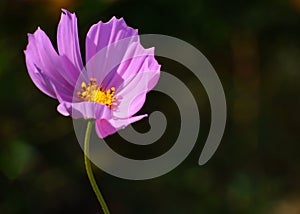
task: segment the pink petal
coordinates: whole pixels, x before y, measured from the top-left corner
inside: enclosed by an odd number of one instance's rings
[[[49,96],[53,98],[57,98],[56,97],[55,93],[51,87],[49,87],[48,82],[45,80],[40,72],[40,70],[34,63],[30,54],[30,51],[28,51],[28,47],[26,51],[24,51],[26,59],[26,63],[27,69],[32,80],[37,87],[38,88],[44,93]]]
[[[146,49],[138,42],[132,42],[133,38],[131,37],[119,41],[113,44],[112,44],[98,52],[87,64],[87,70],[85,79],[88,79],[92,77],[96,78],[99,84],[106,89],[113,87],[117,89],[122,89],[133,80],[138,73],[141,73],[151,71],[155,73],[160,71],[160,66],[155,59],[154,54],[154,48]],[[155,81],[151,84],[152,86],[148,88],[153,88],[156,83]]]
[[[46,34],[39,28],[34,34],[28,34],[28,43],[26,51],[25,50],[26,63],[28,70],[30,76],[37,87],[46,94],[52,97],[57,98],[55,93],[52,87],[52,84],[55,85],[57,91],[63,99],[68,100],[72,99],[74,85],[66,78],[65,72],[64,62],[62,58],[58,56]]]
[[[107,119],[111,119],[112,115],[111,111],[108,106],[93,102],[83,102],[77,103],[63,102],[58,105],[57,109],[62,115],[67,116],[71,115],[74,119],[82,118],[89,119],[99,119],[103,118]]]
[[[107,89],[114,87],[118,89],[121,86],[125,87],[132,80],[133,80],[138,73],[150,70],[154,72],[159,72],[160,66],[154,58],[154,48],[146,49],[140,44],[138,34],[137,36],[137,31],[127,26],[123,19],[118,20],[114,17],[107,23],[100,22],[96,25],[92,26],[87,36],[86,44],[87,60],[87,75],[86,80],[94,76],[98,82],[102,86]],[[153,88],[156,83],[154,80],[151,84],[149,81],[149,88]]]
[[[96,132],[99,138],[104,138],[116,132],[116,129],[110,124],[108,120],[103,119],[99,119],[97,120],[96,121],[95,126]]]
[[[157,82],[159,78],[160,72],[159,70],[152,71],[148,71],[142,70],[145,72],[138,73],[132,80],[127,83],[125,81],[124,86],[120,87],[120,89],[116,91],[116,97],[118,101],[118,106],[117,104],[116,110],[113,111],[113,115],[118,118],[126,118],[130,117],[139,111],[143,105],[145,101],[147,92],[148,92],[154,87]],[[145,63],[144,66],[148,67],[147,63]],[[148,62],[148,60],[145,61]]]
[[[121,85],[125,86],[127,84],[139,73],[150,70],[155,71],[161,69],[154,57],[154,48],[148,49],[144,49],[139,42],[132,42],[126,46],[125,41],[123,40],[117,43],[115,47],[111,47],[107,53],[107,58],[108,60],[106,69],[109,70],[113,67],[117,67],[109,73],[102,82],[102,84],[105,88],[109,88],[114,87],[118,89]],[[112,64],[116,57],[120,57],[118,59],[119,61]],[[148,61],[153,61],[154,63],[149,64]],[[119,55],[122,54],[122,56]]]
[[[138,31],[132,28],[127,26],[123,18],[119,19],[115,17],[113,17],[109,22],[105,23],[101,22],[101,21],[91,27],[87,35],[86,42],[86,62],[88,63],[90,59],[94,56],[102,49],[117,41],[130,37],[136,37],[137,40]]]
[[[75,14],[71,14],[69,11],[62,9],[63,13],[62,13],[60,22],[59,22],[57,34],[57,39],[58,51],[60,55],[65,57],[74,67],[73,69],[68,71],[69,78],[71,78],[74,83],[76,82],[79,74],[83,68],[82,58],[81,56],[78,38],[77,19]]]
[[[63,102],[61,103],[57,106],[57,111],[64,116],[70,116],[70,112],[72,112],[68,110],[69,108],[67,107],[67,103]]]
[[[118,130],[123,129],[130,124],[138,121],[147,116],[148,115],[139,115],[141,116],[137,116],[125,119],[109,119],[109,120],[105,118],[97,119],[96,122],[96,127],[95,125],[96,131],[97,133],[100,138],[104,138],[108,136],[109,135],[113,134],[118,131]]]

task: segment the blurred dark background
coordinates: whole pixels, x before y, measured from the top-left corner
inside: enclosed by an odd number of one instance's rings
[[[94,168],[96,178],[113,214],[193,213],[259,213],[296,214],[300,213],[300,114],[300,87],[298,82],[300,78],[300,0],[251,1],[191,0],[154,0],[150,1],[132,0],[5,0],[0,2],[0,90],[1,94],[0,153],[0,214],[30,213],[100,213],[100,209],[84,170],[83,153],[74,134],[71,118],[63,117],[56,111],[57,101],[48,97],[38,90],[31,81],[26,69],[23,51],[27,44],[27,33],[33,33],[39,25],[47,34],[55,45],[57,26],[62,8],[75,12],[78,18],[81,48],[84,52],[85,36],[90,26],[100,20],[107,21],[113,16],[123,17],[128,25],[139,29],[140,34],[149,33],[170,35],[184,40],[198,48],[209,60],[216,70],[223,85],[228,105],[228,118],[224,137],[219,148],[211,160],[204,166],[198,166],[197,162],[208,133],[210,122],[210,113],[209,102],[201,84],[191,73],[180,65],[162,58],[158,58],[163,70],[178,76],[191,90],[196,98],[201,113],[201,127],[199,139],[192,153],[181,165],[171,172],[161,177],[144,181],[130,181],[117,178],[107,174],[99,169]],[[144,159],[161,154],[171,147],[175,139],[172,133],[178,132],[179,119],[177,107],[169,98],[151,91],[142,112],[149,112],[160,109],[164,111],[170,120],[166,136],[154,145],[146,148],[134,147],[123,141],[116,135],[109,138],[112,147],[119,152],[137,158]],[[150,127],[146,119],[136,124],[136,130],[145,131]]]

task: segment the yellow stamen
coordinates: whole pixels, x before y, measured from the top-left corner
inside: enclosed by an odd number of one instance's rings
[[[90,82],[87,84],[84,82],[81,83],[81,91],[77,92],[78,97],[85,101],[92,102],[96,102],[100,104],[104,104],[108,106],[109,107],[111,107],[114,101],[116,100],[114,96],[115,92],[115,88],[113,87],[107,90],[102,89],[97,83],[96,80],[96,78],[90,78]]]

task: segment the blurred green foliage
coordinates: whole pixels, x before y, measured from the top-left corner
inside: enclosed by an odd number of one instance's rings
[[[31,82],[26,69],[23,51],[27,44],[27,33],[33,33],[38,26],[45,30],[55,45],[56,29],[60,14],[60,8],[65,8],[76,12],[78,19],[81,48],[84,53],[84,39],[89,27],[100,20],[107,21],[113,16],[123,17],[130,26],[138,28],[140,33],[153,33],[174,36],[189,42],[205,54],[216,70],[223,84],[227,100],[228,110],[228,118],[226,130],[221,145],[211,160],[205,166],[197,167],[197,159],[208,134],[210,114],[209,103],[204,89],[188,70],[175,63],[162,58],[157,59],[162,65],[162,69],[179,77],[191,90],[195,96],[200,110],[202,127],[198,141],[191,155],[178,168],[164,176],[147,181],[129,181],[115,178],[95,168],[96,177],[113,213],[142,213],[146,214],[161,213],[261,213],[292,214],[300,213],[300,136],[299,132],[300,122],[300,86],[300,0],[251,1],[191,0],[182,1],[178,0],[88,0],[84,1],[68,0],[5,0],[0,2],[0,89],[1,93],[0,154],[0,213],[99,213],[99,207],[88,181],[83,166],[83,154],[77,142],[73,129],[71,119],[63,117],[56,112],[57,101],[42,94]],[[159,109],[164,110],[172,124],[168,128],[167,133],[172,133],[152,147],[143,149],[121,142],[117,135],[109,138],[112,147],[122,153],[141,158],[159,154],[171,147],[178,127],[179,121],[175,104],[165,97],[150,93],[143,111],[148,112]],[[149,127],[146,120],[137,124],[136,128],[141,131],[146,131]]]

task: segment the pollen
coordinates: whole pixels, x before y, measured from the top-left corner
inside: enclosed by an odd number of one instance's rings
[[[84,82],[81,83],[81,90],[77,92],[77,96],[81,99],[85,101],[91,102],[95,102],[100,104],[104,104],[111,108],[113,106],[112,105],[116,99],[114,95],[115,95],[115,89],[114,87],[110,87],[112,88],[106,90],[97,84],[96,78],[90,78],[90,80],[88,84]]]

